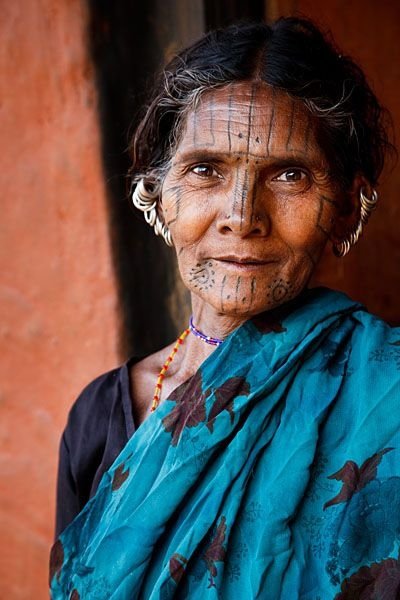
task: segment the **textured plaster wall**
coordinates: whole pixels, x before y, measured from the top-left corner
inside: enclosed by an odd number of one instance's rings
[[[396,0],[325,0],[321,2],[314,0],[268,0],[266,10],[271,18],[296,14],[310,17],[323,27],[331,30],[338,45],[360,63],[379,98],[392,114],[398,145],[400,138],[400,87],[399,82],[400,68],[400,3]],[[328,248],[324,263],[318,272],[317,282],[342,290],[355,299],[364,302],[371,311],[396,324],[400,324],[400,304],[399,300],[400,286],[400,202],[399,198],[400,180],[400,164],[392,172],[385,171],[378,189],[380,198],[379,207],[367,226],[364,237],[345,259],[335,259]]]
[[[1,360],[0,365],[0,556],[0,599],[47,599],[47,566],[49,546],[53,537],[55,475],[59,437],[70,405],[79,391],[92,377],[117,364],[116,296],[108,240],[106,205],[99,151],[99,136],[93,75],[86,48],[86,4],[81,0],[2,2],[0,62],[1,66],[1,142],[0,307]]]

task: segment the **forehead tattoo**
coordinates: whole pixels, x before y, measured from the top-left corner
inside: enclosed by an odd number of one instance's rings
[[[301,102],[273,88],[266,88],[266,84],[253,83],[248,93],[244,93],[239,84],[231,86],[227,92],[226,104],[216,104],[216,96],[224,90],[212,90],[203,96],[197,108],[189,114],[186,132],[190,134],[193,147],[213,148],[221,141],[215,142],[219,122],[225,123],[224,129],[229,153],[238,157],[266,159],[275,153],[292,152],[308,155],[312,148],[310,144],[313,131],[313,119]],[[269,90],[269,98],[265,94],[265,89]]]

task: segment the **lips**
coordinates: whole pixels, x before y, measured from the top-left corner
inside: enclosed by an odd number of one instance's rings
[[[228,255],[230,256],[215,257],[215,261],[216,260],[229,263],[233,263],[243,265],[259,265],[266,264],[272,261],[256,257],[246,256],[238,256]]]
[[[262,259],[258,257],[248,256],[239,256],[229,255],[231,256],[215,257],[214,260],[220,264],[222,268],[235,271],[246,272],[251,272],[259,270],[276,261],[272,260]]]

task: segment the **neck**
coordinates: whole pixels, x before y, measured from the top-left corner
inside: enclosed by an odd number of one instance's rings
[[[221,313],[212,306],[196,296],[192,295],[192,307],[193,321],[196,328],[202,331],[205,335],[220,339],[224,339],[247,320],[248,316],[234,316]]]
[[[248,319],[244,317],[234,317],[220,313],[211,306],[196,296],[192,295],[193,323],[203,334],[224,340],[231,333]],[[175,362],[176,373],[182,381],[183,381],[195,373],[204,360],[214,352],[217,346],[211,345],[196,337],[194,334],[190,333],[186,339],[179,354],[180,360]]]

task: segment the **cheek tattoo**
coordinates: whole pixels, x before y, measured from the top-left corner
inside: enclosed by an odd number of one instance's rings
[[[293,287],[291,283],[280,278],[276,279],[268,286],[270,290],[267,295],[271,301],[276,302],[281,302],[288,296],[290,297],[293,292]]]
[[[195,267],[190,270],[190,275],[189,279],[190,283],[194,283],[194,287],[200,290],[207,290],[215,286],[215,281],[214,277],[215,273],[213,266],[214,266],[212,261],[209,260],[202,263],[197,263]]]
[[[175,211],[175,216],[171,218],[166,218],[166,224],[168,227],[172,224],[178,220],[179,214],[182,195],[182,190],[181,186],[172,186],[164,191],[164,194],[167,195],[171,194],[174,201]]]

